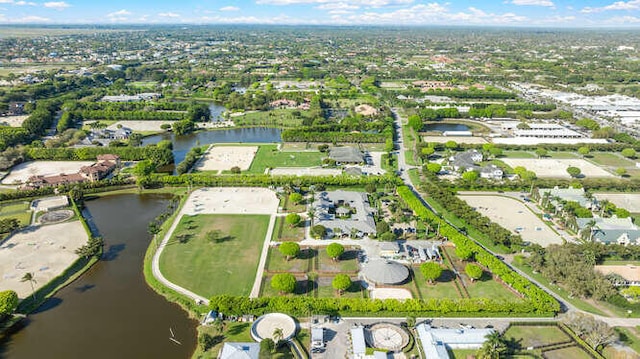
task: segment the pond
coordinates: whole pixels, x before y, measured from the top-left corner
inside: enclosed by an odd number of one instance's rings
[[[177,164],[184,160],[186,154],[192,147],[206,145],[214,143],[272,143],[281,142],[281,130],[276,128],[260,127],[252,128],[236,128],[220,130],[200,131],[188,135],[178,136],[172,133],[166,133],[159,135],[150,136],[143,139],[142,145],[155,144],[162,140],[170,140],[173,144],[174,162]]]
[[[196,346],[196,321],[189,319],[187,313],[178,306],[167,301],[147,286],[142,272],[144,255],[150,241],[146,228],[149,222],[166,209],[170,199],[168,195],[143,195],[130,194],[110,196],[87,202],[85,213],[92,218],[90,225],[98,229],[105,241],[105,252],[102,259],[79,279],[60,291],[13,329],[0,344],[0,357],[9,358],[190,358]],[[181,344],[170,341],[170,329]]]
[[[424,130],[428,132],[429,131],[437,131],[441,132],[450,131],[469,131],[470,127],[466,125],[457,123],[430,123],[425,125]]]

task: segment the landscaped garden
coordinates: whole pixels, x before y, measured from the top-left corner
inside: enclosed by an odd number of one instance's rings
[[[263,215],[208,215],[183,216],[160,258],[160,269],[167,279],[198,294],[206,297],[223,294],[248,296],[253,285],[261,252],[268,226],[269,216]]]

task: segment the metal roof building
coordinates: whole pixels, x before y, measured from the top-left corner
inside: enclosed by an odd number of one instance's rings
[[[397,262],[381,259],[376,259],[368,262],[363,268],[362,272],[366,280],[378,284],[382,284],[391,285],[401,283],[409,277],[409,271],[407,267]]]

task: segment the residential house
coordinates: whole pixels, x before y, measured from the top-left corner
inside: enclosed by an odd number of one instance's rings
[[[335,160],[337,165],[352,164],[360,164],[365,162],[364,154],[359,150],[353,147],[344,146],[346,147],[334,147],[330,149],[329,154],[329,158]]]
[[[373,217],[375,211],[370,205],[367,194],[359,192],[343,191],[339,190],[330,192],[321,192],[317,193],[313,204],[314,208],[314,225],[321,225],[328,229],[328,237],[339,236],[349,236],[353,234],[360,237],[376,234],[375,222]]]
[[[591,198],[587,196],[583,188],[560,188],[557,186],[553,188],[539,188],[538,193],[539,201],[544,206],[547,202],[551,205],[559,212],[562,208],[562,201],[567,202],[576,202],[583,207],[594,211],[600,207],[596,198]]]
[[[260,347],[259,343],[247,342],[226,342],[223,346],[218,357],[220,359],[258,359],[260,352]]]
[[[640,244],[640,228],[634,224],[631,218],[605,218],[597,217],[595,218],[577,218],[576,222],[580,232],[587,239],[605,244],[610,244],[633,245]]]
[[[449,159],[451,165],[455,171],[468,170],[472,170],[479,166],[476,164],[482,162],[484,156],[478,151],[474,149],[457,154],[453,156]]]

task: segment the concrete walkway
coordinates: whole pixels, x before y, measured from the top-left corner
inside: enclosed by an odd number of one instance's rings
[[[259,296],[267,258],[271,242],[272,235],[274,230],[277,215],[271,214],[269,223],[262,250],[257,272],[251,292],[249,296],[251,298],[256,298]]]

